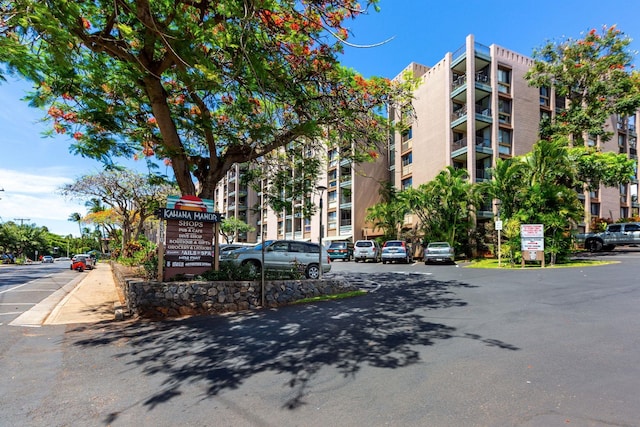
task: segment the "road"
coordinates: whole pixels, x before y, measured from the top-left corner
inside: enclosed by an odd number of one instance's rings
[[[14,328],[22,333],[3,354],[0,369],[7,374],[0,381],[0,425],[43,426],[168,426],[542,426],[565,425],[590,426],[635,426],[639,424],[640,318],[637,309],[640,303],[640,252],[617,252],[598,256],[618,261],[607,266],[561,269],[485,270],[446,266],[334,263],[329,277],[351,279],[370,291],[365,297],[214,317],[201,317],[161,322],[125,322],[36,328]]]
[[[60,290],[59,295],[63,296],[65,292],[60,291],[65,287],[80,277],[78,273],[69,269],[70,261],[59,261],[54,263],[35,263],[27,265],[6,265],[0,266],[0,327],[9,324],[21,315]],[[60,298],[50,298],[49,301],[52,309]]]

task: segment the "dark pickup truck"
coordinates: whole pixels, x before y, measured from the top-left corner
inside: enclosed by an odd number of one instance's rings
[[[629,246],[640,245],[640,223],[634,222],[624,223],[609,224],[603,232],[596,233],[576,234],[576,241],[579,245],[583,245],[585,249],[595,252],[603,250],[611,250],[618,246]]]

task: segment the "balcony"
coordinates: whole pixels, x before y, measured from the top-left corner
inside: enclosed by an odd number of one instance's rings
[[[401,152],[403,153],[411,149],[412,149],[412,139],[402,142],[401,147]]]
[[[404,176],[408,175],[412,173],[412,164],[406,164],[408,165],[403,165],[401,171],[401,175]]]
[[[466,75],[461,75],[459,76],[453,80],[452,85],[452,90],[454,90],[461,86],[465,85],[467,80]]]
[[[476,158],[479,160],[484,158],[489,157],[494,153],[491,147],[491,141],[480,136],[475,138],[475,146]],[[460,140],[456,141],[451,144],[451,157],[454,159],[463,161],[466,160],[468,147],[467,146],[467,138],[463,138]]]
[[[341,188],[346,187],[350,187],[352,182],[352,178],[350,174],[349,175],[345,175],[340,177],[339,182],[340,180],[340,186]]]

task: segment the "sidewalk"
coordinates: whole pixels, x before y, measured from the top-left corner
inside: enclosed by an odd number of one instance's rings
[[[121,305],[112,273],[111,265],[107,262],[99,262],[94,269],[77,274],[85,275],[73,290],[60,301],[43,323],[43,325],[53,325],[83,323],[95,323],[105,321],[112,321],[116,319],[116,308]]]

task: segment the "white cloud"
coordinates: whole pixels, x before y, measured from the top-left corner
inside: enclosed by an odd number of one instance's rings
[[[86,209],[82,203],[65,199],[58,191],[61,186],[72,181],[72,179],[54,173],[62,170],[43,170],[38,173],[29,173],[4,169],[0,169],[0,188],[5,189],[0,194],[0,218],[4,221],[22,222],[39,226],[47,226],[51,232],[58,234],[68,234],[77,228],[77,224],[65,223],[73,212],[85,213]]]

